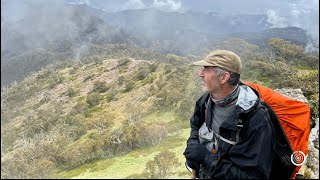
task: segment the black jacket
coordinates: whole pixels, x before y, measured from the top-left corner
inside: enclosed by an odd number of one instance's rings
[[[223,141],[219,141],[219,149],[217,154],[207,156],[204,161],[203,168],[210,172],[209,176],[203,178],[237,179],[264,179],[269,177],[271,169],[276,137],[273,129],[267,109],[262,103],[258,93],[253,89],[248,86],[242,84],[235,111],[233,117],[223,122],[219,128],[220,134],[223,138],[233,141],[235,141],[237,128],[240,118],[243,123],[243,128],[241,128],[239,136],[239,141],[234,145],[227,143]],[[206,118],[205,116],[211,113],[209,105],[208,112],[205,114],[206,102],[214,103],[209,101],[208,100],[209,96],[206,92],[196,103],[194,114],[190,120],[191,129],[191,133],[187,143],[194,141],[199,142],[199,129],[205,121],[208,127],[212,118]],[[244,102],[245,107],[241,105],[240,101],[245,101],[249,98],[243,96],[251,96],[254,94],[256,95],[254,100],[251,105],[246,106],[251,103]]]

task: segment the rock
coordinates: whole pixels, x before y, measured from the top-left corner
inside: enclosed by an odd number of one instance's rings
[[[312,128],[309,137],[309,145],[308,143],[309,148],[309,152],[308,154],[306,166],[310,168],[313,173],[314,176],[309,178],[315,179],[319,179],[319,119],[318,117],[315,121],[315,125],[316,124],[314,128]]]
[[[300,179],[304,179],[302,178],[307,179],[311,179],[313,176],[315,180],[315,175],[310,168],[308,168],[304,163],[300,169],[297,176],[301,175],[300,176],[299,180]]]
[[[300,89],[287,88],[283,88],[281,89],[276,89],[276,91],[277,91],[283,95],[284,95],[290,98],[296,99],[296,100],[304,102],[308,104],[308,100],[307,99],[303,94],[302,90]]]
[[[309,153],[308,153],[306,166],[311,169],[311,173],[312,172],[310,177],[307,177],[305,173],[305,176],[303,177],[314,179],[319,179],[319,149],[315,148],[314,143],[311,141],[309,141]]]
[[[314,144],[315,148],[319,149],[319,118],[316,118],[316,120],[314,120],[315,124],[316,124],[314,128],[312,128],[310,133],[309,140],[310,142],[311,140]]]

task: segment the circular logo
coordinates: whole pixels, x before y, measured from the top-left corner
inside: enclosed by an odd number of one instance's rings
[[[291,156],[291,161],[294,165],[299,166],[303,165],[305,162],[306,158],[305,154],[301,151],[295,151]]]

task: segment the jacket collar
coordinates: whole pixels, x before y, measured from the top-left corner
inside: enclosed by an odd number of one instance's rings
[[[240,93],[239,91],[238,99],[236,103],[236,105],[241,107],[244,111],[246,111],[250,109],[255,105],[258,100],[258,96],[249,86],[245,85],[242,85],[238,88],[240,88]]]

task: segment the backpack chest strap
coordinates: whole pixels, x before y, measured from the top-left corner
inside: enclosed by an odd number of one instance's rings
[[[214,133],[218,138],[219,139],[227,143],[233,145],[235,145],[239,142],[229,140],[225,138],[220,135],[219,135],[214,132]]]

